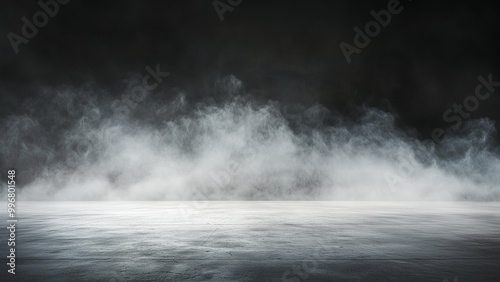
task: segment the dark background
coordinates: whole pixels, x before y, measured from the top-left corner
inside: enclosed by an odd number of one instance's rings
[[[220,21],[211,0],[195,1],[73,1],[61,6],[59,13],[49,21],[29,43],[21,45],[19,53],[15,54],[7,37],[10,31],[21,35],[22,16],[32,19],[33,14],[40,9],[36,1],[1,1],[0,10],[1,30],[0,51],[0,92],[1,116],[23,112],[22,103],[27,97],[36,97],[41,87],[80,86],[88,82],[117,96],[121,95],[119,82],[134,73],[145,73],[144,66],[160,64],[162,70],[172,73],[161,87],[185,89],[190,100],[215,94],[205,90],[215,76],[232,74],[244,82],[246,90],[254,96],[282,101],[292,101],[308,105],[320,103],[332,109],[342,109],[351,104],[371,104],[397,112],[405,124],[418,129],[426,138],[430,129],[444,125],[441,114],[455,103],[462,103],[465,97],[474,94],[478,74],[485,77],[492,72],[494,81],[500,81],[500,43],[497,39],[500,34],[500,1],[400,1],[404,8],[361,53],[353,55],[351,64],[347,63],[339,47],[341,41],[353,44],[354,26],[363,28],[372,18],[369,11],[387,9],[387,1],[244,1],[231,12],[224,13],[224,21]],[[500,90],[482,104],[470,118],[488,117],[499,121]]]

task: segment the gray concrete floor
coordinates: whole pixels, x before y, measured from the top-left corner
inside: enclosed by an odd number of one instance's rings
[[[500,203],[338,202],[270,202],[18,202],[16,238],[16,276],[8,274],[6,263],[1,268],[0,281],[263,281],[460,281],[500,281]],[[4,260],[8,253],[6,227],[0,231],[0,250]],[[2,219],[7,227],[5,212]]]

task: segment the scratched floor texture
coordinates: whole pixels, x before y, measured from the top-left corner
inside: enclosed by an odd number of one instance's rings
[[[500,281],[500,203],[342,202],[268,202],[18,202],[16,236],[16,275],[7,274],[7,264],[2,263],[0,281],[291,281],[295,282],[306,281]],[[6,262],[8,230],[4,227],[0,232],[0,252]],[[5,211],[1,220],[7,227]]]

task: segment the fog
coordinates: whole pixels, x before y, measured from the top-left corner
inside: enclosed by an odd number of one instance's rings
[[[89,85],[76,89],[68,87],[41,90],[38,98],[25,101],[22,112],[8,116],[1,121],[4,132],[0,138],[3,170],[16,168],[18,193],[21,200],[318,200],[404,200],[427,201],[500,200],[500,158],[493,137],[496,133],[494,123],[487,119],[470,119],[458,130],[446,132],[446,138],[439,144],[422,142],[416,130],[397,127],[397,114],[366,106],[356,108],[351,115],[343,115],[319,105],[308,106],[254,98],[251,92],[245,91],[244,82],[233,76],[227,76],[215,81],[217,97],[194,101],[181,89],[161,90],[148,95],[134,107],[119,111],[112,105],[116,96]]]

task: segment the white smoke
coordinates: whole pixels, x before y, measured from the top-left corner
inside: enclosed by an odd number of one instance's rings
[[[190,103],[184,94],[180,93],[169,101],[161,102],[151,96],[128,115],[110,111],[111,99],[98,99],[94,89],[78,90],[61,90],[57,93],[46,92],[26,105],[27,113],[7,117],[2,121],[3,133],[1,139],[3,167],[18,169],[19,197],[24,200],[178,200],[201,199],[238,200],[500,200],[500,158],[491,138],[495,133],[494,124],[487,119],[471,120],[459,132],[453,132],[439,145],[422,144],[412,133],[401,130],[395,124],[396,115],[373,108],[363,108],[357,117],[344,117],[319,105],[298,111],[290,119],[290,114],[283,111],[284,105],[274,101],[258,102],[250,96],[242,96],[241,82],[233,77],[220,83],[232,93],[225,101],[215,102],[209,99],[198,103]]]

